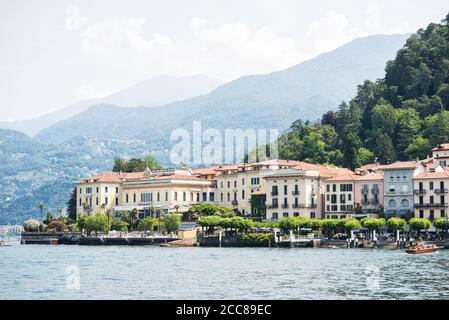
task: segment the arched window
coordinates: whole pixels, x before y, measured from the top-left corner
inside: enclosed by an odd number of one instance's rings
[[[408,208],[409,206],[409,201],[407,199],[403,199],[401,202],[401,207]]]
[[[393,208],[397,207],[396,206],[396,201],[392,199],[388,202],[388,207]]]

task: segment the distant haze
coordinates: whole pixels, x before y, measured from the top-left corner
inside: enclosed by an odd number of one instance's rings
[[[295,0],[247,0],[243,1],[209,0],[135,0],[131,1],[113,0],[0,1],[0,121],[32,119],[82,101],[104,97],[161,74],[176,76],[203,74],[228,82],[242,76],[254,74],[264,74],[284,69],[334,49],[356,38],[377,34],[402,34],[413,32],[431,22],[437,22],[445,16],[448,10],[447,0],[373,0],[317,1]]]

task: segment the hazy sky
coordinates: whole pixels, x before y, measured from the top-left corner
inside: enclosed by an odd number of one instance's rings
[[[413,32],[431,22],[438,22],[445,17],[449,9],[448,0],[363,0],[320,0],[312,1],[290,0],[157,0],[94,0],[27,0],[0,0],[0,121],[32,118],[63,107],[78,100],[101,97],[158,74],[181,75],[204,73],[227,81],[246,74],[265,73],[285,68],[339,46],[355,38],[372,34],[388,34]]]

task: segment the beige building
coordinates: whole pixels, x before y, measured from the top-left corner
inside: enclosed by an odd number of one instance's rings
[[[429,169],[427,172],[421,173],[415,176],[413,180],[414,186],[414,217],[421,218],[427,218],[432,219],[443,217],[448,213],[449,191],[449,168],[444,168],[439,165],[434,168]]]
[[[308,171],[301,169],[296,169],[290,168],[288,169],[281,169],[265,177],[267,216],[267,220],[276,220],[287,217],[295,217],[320,218],[321,206],[319,199],[320,192],[319,177],[319,171]]]
[[[358,177],[355,173],[351,172],[340,174],[332,177],[324,181],[324,210],[326,219],[334,219],[355,218],[355,202],[354,198],[355,182]]]
[[[110,208],[116,212],[138,209],[141,217],[148,215],[151,208],[158,208],[168,212],[186,212],[191,204],[200,203],[215,202],[215,192],[214,181],[202,178],[189,170],[160,170],[152,171],[148,169],[144,172],[134,173],[116,173],[112,172],[95,175],[77,183],[77,212],[78,216],[98,213]]]
[[[441,165],[443,167],[448,167],[449,165],[449,143],[444,143],[446,144],[441,144],[432,150],[432,154],[434,161],[434,163]]]

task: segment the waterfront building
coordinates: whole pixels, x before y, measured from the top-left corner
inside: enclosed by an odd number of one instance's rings
[[[414,217],[421,218],[428,218],[432,220],[439,217],[444,217],[448,213],[449,187],[449,168],[438,165],[437,166],[415,176],[414,180]]]
[[[358,218],[364,218],[368,217],[373,218],[378,218],[379,214],[383,212],[384,198],[384,193],[383,172],[379,171],[365,171],[361,170],[359,175],[357,175],[354,181],[355,188],[354,195],[354,200],[356,216]]]
[[[441,144],[436,147],[432,150],[432,156],[434,160],[434,163],[439,164],[443,167],[448,167],[449,165],[449,143],[444,143],[446,144]]]
[[[380,168],[384,173],[384,213],[386,218],[393,217],[391,216],[403,217],[408,214],[412,214],[414,210],[414,192],[413,177],[424,172],[425,172],[426,161],[408,161],[406,162],[397,162],[387,165],[380,166]]]
[[[112,172],[95,175],[77,183],[77,215],[90,215],[112,209],[117,214],[122,211],[130,211],[137,208],[140,219],[151,213],[152,208],[163,209],[166,213],[187,211],[190,205],[196,203],[215,202],[215,190],[214,181],[202,178],[199,174],[195,176],[191,170],[168,169],[152,171],[148,169],[143,172],[133,173],[118,173]]]
[[[265,179],[267,215],[267,220],[276,220],[287,217],[294,217],[321,218],[322,205],[318,198],[322,193],[320,190],[320,178],[319,171],[313,171],[296,168],[289,168],[279,170],[264,177]]]
[[[358,177],[354,172],[344,172],[346,173],[339,174],[329,178],[324,181],[324,211],[326,219],[334,219],[355,218],[355,198],[354,194],[355,188],[355,182]]]

